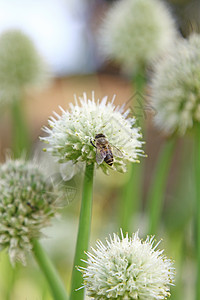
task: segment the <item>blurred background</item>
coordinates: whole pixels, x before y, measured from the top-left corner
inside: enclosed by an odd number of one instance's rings
[[[73,102],[73,95],[81,96],[86,91],[89,98],[94,89],[96,99],[107,95],[110,99],[116,93],[116,104],[124,104],[134,93],[132,87],[131,78],[123,74],[115,64],[102,58],[98,43],[98,30],[105,12],[114,1],[98,0],[43,0],[39,1],[27,0],[19,0],[7,1],[0,0],[0,34],[9,29],[19,29],[29,36],[49,66],[51,75],[51,82],[42,90],[28,90],[25,97],[24,110],[29,129],[31,140],[31,152],[33,157],[36,152],[44,161],[46,156],[42,152],[42,146],[37,137],[43,135],[41,128],[47,124],[48,117],[55,111],[59,113],[58,104],[67,110],[69,102]],[[166,253],[176,260],[177,266],[182,259],[179,254],[184,241],[185,260],[180,269],[178,265],[176,287],[172,288],[172,299],[193,299],[194,283],[195,285],[194,260],[193,224],[191,220],[193,213],[192,195],[193,191],[193,179],[192,160],[192,140],[188,137],[178,141],[170,173],[167,187],[160,231],[156,235],[157,239],[163,238],[162,247],[166,249]],[[45,232],[47,238],[43,239],[43,244],[54,261],[67,287],[69,287],[77,230],[81,190],[80,178],[79,174],[69,182],[69,187],[75,191],[72,198],[60,217]],[[11,266],[4,250],[0,255],[0,300],[52,300],[45,280],[31,257],[29,258],[27,268],[17,265],[14,270]],[[112,174],[108,177],[98,171],[95,176],[94,201],[92,231],[91,246],[97,238],[104,240],[110,233],[119,231],[116,222],[118,215],[118,200],[121,188],[127,179],[129,175]],[[140,228],[140,235],[145,234],[146,226],[146,196],[154,167],[160,148],[165,137],[153,127],[152,121],[153,109],[141,114],[141,118],[145,118],[147,123],[146,142],[145,151],[148,155],[148,159],[143,159],[144,169],[144,177],[142,187],[142,202],[138,215],[134,217],[132,231],[134,232]],[[174,16],[178,29],[183,36],[187,37],[193,29],[199,32],[200,24],[200,4],[198,0],[172,0],[167,2]],[[9,108],[4,107],[0,113],[0,161],[4,163],[7,151],[12,148],[12,124]],[[182,176],[184,184],[180,184]],[[187,165],[182,163],[187,160]]]

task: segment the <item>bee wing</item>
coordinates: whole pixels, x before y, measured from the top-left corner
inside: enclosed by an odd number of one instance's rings
[[[116,147],[114,145],[110,145],[112,146],[112,151],[114,156],[121,158],[123,157],[123,153]]]
[[[97,148],[96,153],[96,158],[97,164],[101,164],[104,160],[105,156],[106,158],[106,153]]]

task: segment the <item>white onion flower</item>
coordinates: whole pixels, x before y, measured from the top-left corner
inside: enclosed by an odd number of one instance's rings
[[[137,72],[138,68],[144,68],[147,64],[151,63],[173,45],[173,42],[177,34],[175,27],[174,21],[167,7],[162,1],[156,0],[122,0],[114,3],[110,8],[105,16],[100,33],[100,46],[102,51],[107,57],[115,60],[122,65],[122,68]]]
[[[88,258],[87,261],[82,260],[88,265],[85,267],[79,267],[78,270],[82,272],[85,286],[88,296],[94,299],[104,300],[109,299],[127,299],[153,300],[166,299],[170,294],[170,285],[173,285],[175,272],[172,261],[163,254],[163,250],[157,250],[159,243],[155,244],[154,237],[149,237],[144,241],[140,240],[137,231],[130,239],[126,233],[125,238],[121,232],[121,239],[116,233],[108,240],[106,240],[106,246],[101,241],[97,241],[96,245],[96,249],[92,248],[92,253],[86,253]]]
[[[79,103],[75,96],[75,105],[70,104],[70,111],[66,111],[61,108],[62,113],[61,115],[55,114],[56,118],[52,117],[49,120],[49,124],[50,128],[46,127],[43,130],[49,135],[45,137],[40,138],[48,144],[47,150],[61,163],[73,162],[73,164],[82,163],[92,164],[96,162],[96,148],[91,144],[91,140],[94,144],[95,135],[102,133],[105,136],[111,146],[118,148],[122,154],[122,157],[114,156],[114,162],[112,168],[104,161],[98,165],[106,173],[111,168],[121,172],[126,171],[126,166],[127,162],[138,162],[138,156],[143,155],[141,137],[141,133],[139,132],[139,128],[134,127],[135,121],[135,117],[128,117],[130,110],[124,111],[123,107],[115,107],[114,102],[114,96],[111,102],[107,102],[107,97],[105,97],[100,101],[99,99],[95,101],[94,93],[92,93],[92,100],[88,99],[84,92],[83,97],[79,97]]]
[[[26,252],[30,252],[32,248],[32,239],[42,236],[40,230],[49,224],[50,218],[56,214],[56,202],[58,194],[52,180],[48,180],[45,174],[35,163],[27,162],[22,159],[18,160],[12,160],[8,159],[4,164],[0,165],[0,249],[7,249],[12,265],[17,261],[19,261],[24,264],[26,263]]]
[[[24,33],[19,30],[7,30],[0,35],[0,105],[4,105],[20,99],[25,88],[36,87],[40,87],[47,83],[49,76],[49,72],[46,64],[38,52],[31,39]]]
[[[157,112],[154,119],[155,123],[159,129],[163,130],[168,134],[176,133],[180,135],[185,134],[187,130],[191,129],[196,122],[200,122],[200,46],[200,35],[196,34],[192,34],[188,40],[183,39],[178,42],[175,49],[168,54],[162,61],[158,62],[155,68],[155,73],[152,82],[152,86],[151,101],[153,106]]]

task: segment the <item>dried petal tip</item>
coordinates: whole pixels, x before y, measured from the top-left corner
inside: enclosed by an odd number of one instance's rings
[[[172,265],[172,261],[163,255],[163,250],[157,250],[158,244],[160,243],[155,244],[153,237],[149,237],[144,241],[140,240],[137,232],[129,238],[127,233],[125,237],[121,233],[121,238],[116,234],[115,234],[107,240],[105,246],[101,241],[97,241],[96,245],[96,249],[92,249],[93,253],[87,253],[88,258],[86,262],[88,267],[79,267],[79,271],[82,271],[84,282],[88,296],[98,300],[115,299],[131,299],[152,300],[165,299],[170,296],[170,285],[173,285],[175,271]]]
[[[143,156],[141,137],[139,130],[139,128],[135,127],[135,118],[131,117],[127,118],[129,111],[122,111],[122,108],[116,107],[114,105],[114,96],[111,102],[107,101],[107,97],[105,97],[100,101],[98,98],[95,102],[94,93],[92,93],[92,100],[88,99],[84,92],[83,97],[79,97],[79,103],[75,96],[75,105],[70,104],[70,111],[65,111],[61,108],[62,115],[60,116],[56,114],[56,120],[53,116],[49,120],[49,128],[43,130],[49,135],[40,139],[49,144],[48,151],[57,158],[60,163],[64,163],[71,161],[75,164],[81,162],[86,162],[89,164],[97,162],[99,167],[106,173],[111,167],[103,160],[100,163],[97,158],[97,150],[95,147],[95,136],[100,133],[104,135],[110,146],[114,158],[112,168],[120,172],[126,171],[126,166],[127,162],[134,162],[138,161],[138,156]]]
[[[55,214],[56,210],[55,202],[56,198],[54,188],[52,181],[48,181],[44,173],[40,170],[38,166],[30,162],[26,162],[22,160],[9,160],[4,164],[0,165],[0,244],[1,249],[7,248],[11,262],[19,261],[25,264],[25,254],[32,249],[31,239],[39,237],[41,235],[40,230],[49,223],[50,218]]]

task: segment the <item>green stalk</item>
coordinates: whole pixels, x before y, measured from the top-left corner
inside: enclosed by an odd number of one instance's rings
[[[13,292],[13,288],[15,283],[15,279],[17,276],[18,269],[18,265],[16,265],[14,269],[12,265],[11,265],[9,257],[5,250],[0,252],[0,262],[1,278],[0,293],[2,297],[2,299],[9,300],[11,299],[11,296]]]
[[[130,175],[127,182],[123,188],[119,206],[119,216],[120,228],[122,228],[123,232],[132,232],[132,218],[140,208],[141,198],[141,191],[143,172],[142,164],[138,164],[134,163],[135,164],[131,164],[129,169]],[[141,131],[144,132],[144,120],[145,116],[144,105],[144,89],[146,82],[145,73],[143,69],[137,73],[133,79],[134,91],[134,95],[133,100],[131,103],[130,108],[132,112],[134,117],[136,117],[136,126],[141,127]]]
[[[132,219],[134,215],[139,209],[139,201],[137,200],[141,199],[141,164],[138,164],[134,163],[136,164],[131,164],[130,167],[129,172],[130,172],[128,180],[124,187],[122,191],[122,196],[120,200],[121,200],[119,213],[120,213],[120,228],[122,228],[123,232],[129,232],[134,231],[131,228]]]
[[[28,129],[27,123],[25,119],[25,113],[23,110],[23,102],[18,99],[14,99],[12,105],[12,124],[13,122],[12,128],[13,150],[14,158],[19,158],[24,154],[29,154],[30,148],[30,135]]]
[[[199,300],[200,298],[200,124],[196,124],[196,128],[195,145],[195,173],[196,197],[196,229],[197,247],[197,270],[196,289],[196,299]]]
[[[61,280],[58,275],[58,274],[49,258],[48,257],[40,244],[35,238],[32,242],[33,246],[32,250],[34,254],[35,258],[37,262],[44,274],[51,290],[52,295],[54,300],[68,300],[68,297],[64,286]]]
[[[148,233],[151,234],[155,234],[157,229],[161,214],[162,209],[165,190],[169,171],[173,153],[174,151],[175,144],[175,140],[174,138],[166,141],[161,150],[153,177],[148,197],[148,201],[147,202],[149,206],[149,222]]]
[[[79,222],[79,226],[77,239],[75,256],[74,261],[74,265],[72,273],[71,289],[70,300],[79,300],[84,299],[84,290],[83,288],[77,291],[82,285],[82,274],[75,268],[81,264],[81,259],[86,259],[86,256],[84,252],[88,250],[89,241],[90,235],[91,222],[92,210],[92,200],[93,184],[93,180],[94,164],[91,165],[86,165],[85,175],[83,185],[82,201]]]

